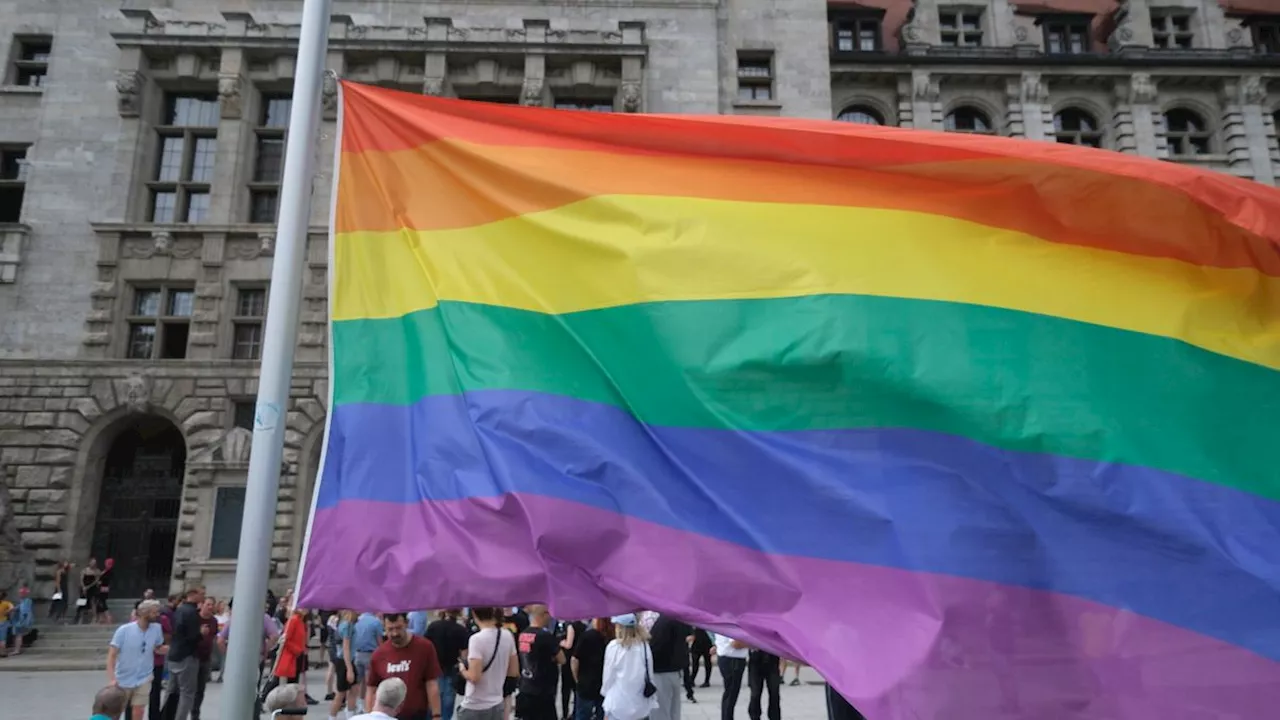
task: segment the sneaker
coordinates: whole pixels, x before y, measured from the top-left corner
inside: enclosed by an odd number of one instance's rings
[[[313,698],[308,694],[304,697],[306,697],[306,703],[309,705],[318,705],[320,702]]]
[[[790,684],[790,686],[799,686],[802,684],[800,679],[799,678],[795,678]]]
[[[330,692],[325,695],[324,700],[326,701],[330,701],[334,699],[336,693]]]

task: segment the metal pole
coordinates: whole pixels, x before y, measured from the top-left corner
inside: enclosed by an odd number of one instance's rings
[[[272,272],[252,444],[234,590],[234,605],[229,638],[222,716],[225,720],[245,720],[253,717],[263,628],[262,620],[274,526],[285,422],[299,318],[301,287],[309,222],[313,171],[316,152],[331,0],[304,0],[276,238],[276,250]]]

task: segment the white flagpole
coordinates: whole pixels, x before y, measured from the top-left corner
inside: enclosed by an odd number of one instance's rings
[[[281,194],[252,445],[234,589],[234,604],[226,662],[226,680],[221,715],[226,720],[253,719],[263,628],[263,614],[276,509],[286,415],[299,320],[301,287],[306,249],[325,60],[332,0],[304,0]]]

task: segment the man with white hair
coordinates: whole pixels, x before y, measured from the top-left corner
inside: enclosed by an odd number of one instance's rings
[[[300,707],[299,698],[300,693],[298,684],[284,684],[276,687],[267,695],[263,703],[263,710],[269,714],[288,708]]]
[[[370,712],[353,717],[351,720],[395,720],[398,712],[404,703],[408,690],[404,681],[397,677],[393,677],[382,681],[376,688],[374,708]]]

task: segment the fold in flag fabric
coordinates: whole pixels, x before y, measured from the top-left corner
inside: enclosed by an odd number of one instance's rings
[[[330,268],[331,412],[300,587],[304,606],[395,610],[548,601],[557,617],[582,618],[641,608],[658,610],[811,664],[872,720],[1070,718],[1137,720],[1274,718],[1280,699],[1280,191],[1221,174],[1114,153],[1044,143],[802,120],[616,115],[471,103],[343,84]]]

